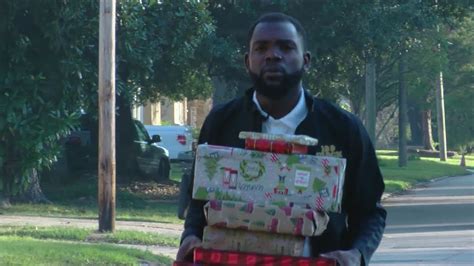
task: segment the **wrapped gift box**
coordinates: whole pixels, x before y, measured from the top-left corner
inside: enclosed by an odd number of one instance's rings
[[[308,146],[314,146],[318,143],[317,139],[312,138],[308,136],[302,135],[276,134],[271,134],[252,132],[246,132],[244,131],[239,133],[239,138],[245,139],[245,147],[246,149],[270,152],[276,153],[291,154],[308,154]]]
[[[308,155],[304,154],[279,154],[235,148],[202,144],[197,147],[193,193],[193,199],[208,200],[213,199],[263,203],[281,206],[291,206],[296,205],[306,208],[336,212],[340,212],[346,160],[340,158]]]
[[[253,139],[247,138],[245,141],[245,149],[255,150],[262,151],[278,153],[289,154],[306,154],[308,151],[308,146],[290,143],[284,141],[278,140]]]
[[[243,265],[252,266],[256,265],[275,266],[335,266],[337,265],[335,260],[321,257],[315,258],[309,258],[286,256],[280,256],[264,255],[253,253],[248,253],[232,251],[223,251],[199,248],[194,249],[194,261],[197,263],[202,263],[206,265]]]
[[[204,207],[208,226],[212,226],[233,229],[241,229],[253,231],[260,231],[283,234],[288,234],[304,236],[316,236],[322,234],[326,228],[329,218],[327,214],[323,212],[319,212],[309,209],[305,209],[297,206],[289,207],[281,207],[274,205],[268,205],[249,202],[241,202],[229,201],[211,200]]]
[[[304,237],[300,236],[287,235],[283,234],[276,234],[261,232],[255,232],[243,230],[229,229],[207,226],[204,229],[202,243],[202,247],[208,249],[215,249],[231,251],[252,252],[261,254],[278,255],[301,256],[303,253]]]

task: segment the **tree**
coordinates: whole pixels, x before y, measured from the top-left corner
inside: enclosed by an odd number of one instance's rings
[[[83,59],[84,44],[94,40],[84,33],[88,29],[83,27],[90,9],[86,8],[79,8],[79,4],[75,2],[67,5],[58,2],[41,1],[1,1],[0,6],[0,67],[0,112],[5,115],[0,116],[0,175],[4,197],[8,198],[20,191],[30,191],[31,186],[38,183],[36,171],[49,166],[54,162],[59,150],[58,142],[73,126],[80,106],[81,96],[88,84],[81,79],[85,75],[90,64]],[[37,185],[33,201],[45,201]]]
[[[58,155],[60,138],[68,134],[77,122],[81,108],[92,114],[97,111],[98,5],[97,1],[62,1],[57,0],[19,1],[8,0],[0,3],[0,112],[8,115],[0,117],[0,173],[3,194],[8,197],[26,189],[32,173],[52,164]],[[178,2],[166,1],[139,1],[130,0],[118,2],[117,41],[117,85],[119,96],[123,97],[122,118],[127,118],[126,113],[132,103],[152,100],[162,95],[177,98],[187,95],[204,95],[211,90],[210,81],[201,69],[202,63],[195,54],[200,44],[214,29],[205,4],[197,1]],[[123,125],[132,125],[124,121]],[[124,133],[122,140],[127,140]]]
[[[446,63],[443,69],[446,91],[445,97],[446,105],[446,118],[448,143],[449,147],[461,150],[467,146],[473,146],[474,142],[474,107],[472,103],[474,102],[474,12],[457,27],[447,31],[447,39],[444,45],[446,52]]]

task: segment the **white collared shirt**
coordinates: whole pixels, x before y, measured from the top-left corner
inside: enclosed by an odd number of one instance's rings
[[[269,118],[262,123],[262,133],[279,134],[294,134],[299,124],[304,120],[307,115],[308,111],[305,100],[303,88],[300,88],[300,96],[298,101],[296,105],[288,114],[283,117],[279,119],[275,119],[263,110],[260,105],[256,96],[256,92],[254,90],[253,96],[253,100],[261,114]],[[303,248],[303,257],[310,257],[311,255],[310,242],[309,237],[305,237],[305,240]]]
[[[307,115],[308,111],[305,101],[303,88],[300,88],[300,96],[298,101],[295,107],[286,115],[280,119],[276,119],[266,113],[261,107],[256,96],[256,92],[254,90],[253,96],[253,100],[261,114],[269,118],[262,123],[262,133],[279,134],[294,134],[298,125],[304,120]]]

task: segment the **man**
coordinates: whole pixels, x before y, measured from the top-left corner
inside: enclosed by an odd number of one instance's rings
[[[329,103],[311,96],[302,87],[302,76],[309,67],[311,58],[310,53],[306,51],[304,30],[298,21],[282,13],[269,13],[259,18],[249,31],[249,50],[245,57],[245,65],[254,85],[244,96],[221,106],[215,107],[207,117],[200,134],[199,143],[230,146],[244,148],[244,141],[238,138],[239,132],[244,131],[309,135],[319,140],[318,146],[309,148],[309,154],[338,154],[347,159],[346,175],[341,213],[329,213],[330,221],[326,230],[321,236],[312,237],[309,244],[312,256],[320,255],[337,259],[340,265],[363,265],[367,264],[381,240],[385,225],[386,212],[379,204],[384,188],[384,184],[378,165],[374,149],[366,132],[360,121],[353,115]],[[192,253],[193,248],[199,246],[201,242],[203,228],[206,223],[203,211],[204,201],[192,200],[185,223],[181,246],[178,252],[177,260],[183,260]],[[193,191],[191,186],[188,192]]]

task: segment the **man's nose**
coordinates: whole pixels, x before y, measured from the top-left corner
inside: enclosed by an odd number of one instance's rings
[[[273,49],[268,49],[267,54],[266,52],[265,59],[268,60],[281,60],[282,58],[281,54],[279,50],[275,48],[271,48]]]

